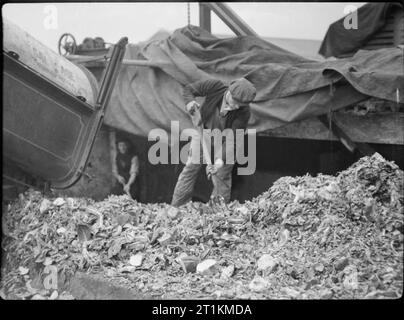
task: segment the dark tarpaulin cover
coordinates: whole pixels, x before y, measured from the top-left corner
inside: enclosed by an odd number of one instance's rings
[[[397,88],[401,87],[399,94],[400,103],[403,101],[403,86],[402,49],[392,48],[373,51],[359,51],[354,57],[335,61],[321,62],[312,61],[282,49],[257,37],[249,36],[221,39],[198,27],[189,26],[176,30],[168,39],[150,42],[144,45],[128,45],[124,59],[141,59],[160,64],[159,68],[123,66],[117,80],[105,117],[105,124],[141,136],[148,136],[151,129],[160,128],[170,132],[171,120],[179,120],[180,130],[193,126],[191,120],[186,112],[182,94],[182,84],[212,77],[228,82],[243,75],[257,87],[257,95],[252,110],[249,126],[258,132],[278,127],[291,122],[327,113],[372,96],[395,101]],[[333,80],[334,92],[331,96],[330,84]]]
[[[337,57],[343,54],[347,54],[355,51],[369,41],[373,34],[379,30],[385,25],[388,14],[390,10],[393,6],[400,6],[400,3],[368,3],[357,9],[357,17],[358,29],[346,29],[344,26],[344,21],[345,17],[331,24],[327,32],[319,50],[319,53],[325,57]]]

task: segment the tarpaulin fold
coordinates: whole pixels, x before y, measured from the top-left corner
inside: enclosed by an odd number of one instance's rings
[[[275,128],[291,122],[323,114],[365,99],[370,96],[395,101],[398,88],[399,102],[403,103],[403,51],[399,48],[391,48],[372,51],[359,51],[354,57],[332,61],[319,62],[310,60],[285,50],[258,37],[246,36],[221,39],[198,27],[189,26],[176,30],[169,38],[140,45],[128,44],[124,59],[146,60],[161,64],[159,68],[122,65],[105,117],[105,124],[138,135],[147,136],[152,129],[159,128],[170,132],[172,120],[179,121],[180,130],[193,126],[191,120],[186,112],[182,94],[182,88],[184,84],[213,77],[228,83],[235,78],[245,77],[257,87],[256,101],[251,104],[252,112],[249,127],[262,131]],[[335,87],[334,93],[330,94],[330,83]]]

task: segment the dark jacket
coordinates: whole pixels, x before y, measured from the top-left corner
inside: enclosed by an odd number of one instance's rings
[[[126,183],[129,180],[130,174],[131,163],[132,159],[135,155],[133,154],[128,154],[130,153],[123,154],[117,151],[116,160],[118,174],[125,178]]]
[[[211,123],[211,117],[217,116],[217,110],[220,110],[225,92],[229,88],[222,81],[214,79],[207,80],[201,80],[185,86],[183,93],[184,99],[186,104],[194,100],[196,96],[205,97],[205,101],[201,106],[200,111],[203,125],[210,129],[216,129],[213,127],[209,127],[208,123]],[[250,115],[250,107],[247,105],[236,110],[230,111],[224,116],[224,128],[239,129],[246,129]]]
[[[222,105],[224,95],[228,87],[221,80],[210,79],[195,82],[184,87],[183,95],[186,104],[194,100],[196,96],[205,97],[205,100],[201,106],[200,111],[203,124],[205,128],[213,130],[214,129],[218,129],[223,130],[228,128],[233,130],[240,129],[246,130],[250,115],[250,109],[249,105],[243,106],[236,110],[228,111],[226,115],[222,117],[218,114]],[[226,162],[226,141],[223,141],[221,159]],[[240,146],[236,145],[234,140],[234,145],[233,152],[235,152]],[[212,163],[214,161],[212,152],[211,152]],[[220,119],[211,119],[214,117],[218,117]],[[234,153],[233,154],[234,160],[236,158]]]

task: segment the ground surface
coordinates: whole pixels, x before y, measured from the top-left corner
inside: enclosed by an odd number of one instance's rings
[[[336,176],[322,176],[282,177],[266,192],[254,199],[243,204],[235,202],[226,205],[216,198],[207,204],[191,203],[179,209],[163,204],[141,204],[122,196],[112,196],[100,202],[79,198],[56,198],[46,199],[38,192],[30,191],[8,206],[3,223],[4,236],[2,246],[6,254],[2,266],[1,296],[8,299],[348,299],[355,298],[388,299],[401,297],[403,289],[403,172],[394,164],[377,154],[362,159]]]

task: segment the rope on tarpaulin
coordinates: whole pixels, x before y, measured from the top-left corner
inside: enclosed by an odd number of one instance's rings
[[[334,84],[332,80],[330,80],[330,90],[329,95],[330,93],[331,98],[328,110],[328,118],[329,132],[329,136],[331,142],[333,136],[332,129],[332,106],[335,90]]]
[[[330,79],[330,97],[331,97],[329,106],[328,111],[328,124],[329,136],[331,155],[331,160],[333,164],[334,162],[334,140],[333,142],[334,133],[332,129],[332,107],[335,90],[335,88],[332,79]]]

